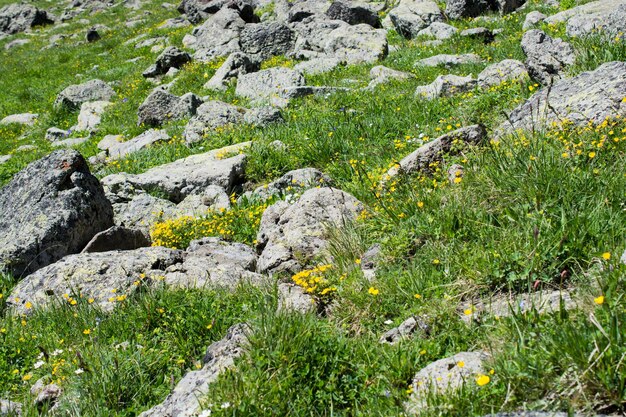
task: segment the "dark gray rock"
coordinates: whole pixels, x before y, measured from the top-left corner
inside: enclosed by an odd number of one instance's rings
[[[140,230],[127,228],[119,226],[112,226],[112,227],[95,235],[80,253],[104,252],[116,250],[131,250],[150,246],[150,242]]]
[[[185,118],[193,116],[202,103],[201,99],[192,93],[188,93],[180,97],[174,95],[160,88],[155,88],[140,106],[138,110],[138,125],[143,125],[155,127],[160,125],[169,120],[173,120]]]
[[[526,63],[530,76],[545,85],[549,85],[555,80],[561,78],[562,73],[568,65],[572,65],[575,61],[574,49],[570,44],[558,38],[554,39],[541,30],[534,29],[526,32],[522,38],[521,46],[527,57]]]
[[[96,28],[90,28],[87,32],[85,36],[85,38],[88,43],[92,43],[97,41],[101,39],[101,37]]]
[[[526,0],[447,0],[446,11],[447,16],[452,19],[458,19],[466,17],[476,17],[490,11],[496,11],[502,14],[507,14],[516,10],[524,4]]]
[[[277,22],[270,22],[268,23],[262,23],[246,25],[240,34],[240,40],[241,50],[245,53],[263,60],[275,55],[285,55],[293,50],[295,42],[295,34],[287,25]]]
[[[175,47],[171,46],[165,49],[157,58],[155,64],[142,73],[143,76],[147,78],[154,77],[165,74],[172,68],[180,69],[185,64],[191,61],[191,56],[187,53]]]
[[[17,276],[34,271],[56,261],[66,255],[80,251],[95,234],[113,225],[113,212],[110,202],[106,199],[102,187],[96,178],[90,173],[86,162],[78,152],[67,150],[55,152],[30,164],[16,175],[0,192],[0,265]]]
[[[297,22],[301,22],[308,18],[318,15],[320,16],[325,14],[329,7],[329,5],[326,1],[314,0],[305,0],[296,2],[290,7],[288,15],[288,22],[293,23]]]
[[[57,96],[54,103],[55,107],[65,107],[72,110],[77,109],[85,102],[100,101],[110,101],[115,94],[114,90],[106,83],[101,80],[95,79],[84,83],[67,87]]]
[[[190,47],[195,48],[194,58],[203,62],[207,62],[217,57],[226,56],[234,52],[240,51],[240,33],[244,28],[246,23],[240,16],[238,11],[228,8],[222,8],[208,19],[204,24],[193,31],[194,41]]]
[[[410,317],[401,323],[398,327],[391,329],[383,334],[379,340],[380,343],[385,343],[393,345],[396,344],[402,340],[410,338],[418,329],[426,335],[430,330],[430,326],[428,323],[427,317],[421,317],[417,316],[415,317]]]
[[[480,39],[483,43],[487,44],[493,42],[495,38],[495,34],[490,30],[486,28],[482,27],[477,27],[479,28],[474,28],[468,29],[461,31],[459,35],[462,37],[466,37],[472,39]]]
[[[381,26],[378,14],[371,6],[366,3],[362,3],[354,1],[336,0],[328,7],[326,14],[331,20],[341,20],[346,22],[351,25],[361,24],[362,23],[367,24],[375,28],[380,28]]]
[[[30,4],[25,4],[13,3],[0,8],[0,33],[9,34],[14,34],[25,31],[35,26],[44,25],[54,23],[53,21],[46,11],[41,10]]]

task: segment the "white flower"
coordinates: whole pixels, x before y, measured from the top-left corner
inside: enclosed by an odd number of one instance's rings
[[[38,369],[45,364],[45,362],[40,360],[41,361],[36,362],[33,366],[34,369]]]
[[[200,417],[209,417],[211,414],[211,410],[209,409],[205,410],[204,410],[197,416]]]
[[[224,409],[229,408],[231,406],[230,402],[225,402],[221,404],[221,408]]]
[[[384,324],[389,325],[393,323],[393,321],[391,320],[386,320],[384,323]]]
[[[76,369],[74,372],[76,375],[80,375],[80,374],[84,373],[84,370],[81,368]]]
[[[51,356],[57,356],[63,353],[63,350],[61,349],[57,349],[51,353]]]

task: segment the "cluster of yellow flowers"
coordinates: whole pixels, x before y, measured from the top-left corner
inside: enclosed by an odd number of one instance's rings
[[[307,293],[319,296],[326,296],[337,290],[337,287],[332,285],[332,282],[324,276],[325,272],[333,268],[333,266],[329,264],[324,264],[311,269],[304,270],[292,276],[292,279],[295,284],[303,288]]]

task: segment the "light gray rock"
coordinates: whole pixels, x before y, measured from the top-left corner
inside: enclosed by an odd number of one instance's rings
[[[350,25],[340,27],[330,32],[324,47],[324,51],[327,55],[335,57],[349,64],[373,63],[384,59],[388,54],[388,43],[385,29],[375,29],[371,26],[366,24]]]
[[[401,323],[398,327],[391,329],[383,334],[379,340],[379,342],[393,345],[403,340],[410,338],[418,329],[427,335],[430,330],[430,326],[428,323],[427,317],[414,317],[412,316]]]
[[[165,131],[153,129],[151,129],[144,132],[136,137],[124,142],[119,142],[115,139],[113,139],[110,145],[105,149],[108,153],[109,160],[115,160],[123,158],[129,154],[146,148],[155,144],[168,141],[170,137]]]
[[[531,29],[546,19],[548,16],[538,11],[532,11],[526,15],[523,25],[523,30],[527,30]]]
[[[81,145],[87,142],[89,139],[88,137],[84,137],[80,138],[81,137],[77,138],[70,138],[62,140],[57,141],[52,143],[52,146],[56,148],[70,148],[72,147]]]
[[[24,113],[20,114],[15,114],[4,117],[0,122],[0,126],[5,125],[13,124],[17,124],[29,126],[33,126],[36,122],[39,116],[38,114],[28,113]]]
[[[325,187],[307,190],[293,205],[281,201],[267,208],[263,215],[257,237],[257,250],[261,252],[258,263],[258,271],[262,273],[297,272],[308,263],[321,256],[328,255],[325,251],[327,247],[326,232],[327,227],[342,227],[347,222],[354,220],[363,209],[362,204],[355,198],[349,194],[337,189]]]
[[[204,366],[200,370],[188,372],[167,397],[164,402],[141,414],[140,417],[160,417],[165,416],[190,417],[198,415],[202,409],[200,402],[209,392],[210,386],[223,372],[234,367],[236,359],[242,355],[248,344],[248,338],[251,333],[250,327],[245,324],[239,324],[230,328],[226,336],[219,341],[212,344],[207,350],[204,360]]]
[[[22,408],[21,404],[14,402],[8,400],[0,399],[0,417],[19,417],[23,414],[21,412]]]
[[[217,128],[242,123],[246,109],[216,100],[203,103],[197,110],[195,116],[191,118],[185,129],[183,136],[188,144],[199,142],[204,139],[206,133]]]
[[[51,142],[55,142],[66,138],[71,134],[71,129],[70,131],[61,129],[54,127],[50,128],[46,131],[45,139]]]
[[[82,103],[78,119],[78,123],[72,130],[80,131],[95,132],[101,122],[102,116],[106,110],[107,107],[113,103],[106,101],[95,101],[91,102]]]
[[[101,80],[94,79],[81,84],[69,86],[62,91],[56,98],[54,104],[55,107],[65,107],[69,109],[78,109],[84,102],[101,101],[110,101],[115,94],[114,90],[107,84]]]
[[[620,259],[620,261],[622,264],[626,264],[626,252],[625,250]]]
[[[226,90],[227,86],[227,82],[231,79],[236,78],[241,74],[246,74],[258,70],[258,64],[252,61],[248,56],[241,52],[233,52],[225,61],[216,72],[212,78],[204,85],[204,88],[214,90]]]
[[[374,244],[366,250],[366,251],[361,257],[361,262],[360,266],[364,276],[367,280],[372,281],[375,277],[378,266],[379,260],[380,262],[382,248],[380,244]]]
[[[244,123],[245,123],[260,127],[264,127],[270,124],[275,123],[283,122],[284,120],[279,109],[267,106],[269,107],[263,107],[253,108],[246,111],[243,118]]]
[[[328,57],[325,51],[325,48],[329,38],[330,33],[339,28],[351,26],[348,23],[337,20],[328,20],[323,17],[315,15],[302,20],[303,21],[292,24],[292,26],[297,33],[297,39],[294,48],[294,57],[300,59],[308,59]]]
[[[195,48],[194,58],[203,62],[208,62],[214,58],[229,55],[234,52],[240,51],[239,36],[246,23],[240,16],[237,11],[229,8],[223,8],[207,19],[204,24],[193,31],[193,35],[195,38],[194,44],[188,46]]]
[[[445,54],[441,54],[422,59],[415,62],[415,66],[420,67],[418,66],[434,67],[442,65],[448,67],[466,64],[472,64],[484,62],[478,55],[471,53],[468,54],[455,55]]]
[[[396,70],[380,65],[381,66],[376,66],[371,69],[369,74],[372,79],[368,85],[367,89],[373,89],[379,85],[388,83],[392,81],[404,81],[415,77],[413,74]]]
[[[607,118],[622,117],[626,116],[626,103],[622,102],[626,94],[626,63],[617,61],[603,64],[594,71],[584,72],[573,78],[559,80],[550,88],[543,88],[512,112],[509,117],[497,130],[497,137],[518,130],[541,130],[553,122],[560,122],[567,119],[577,126],[585,126],[589,121],[600,123]]]
[[[26,4],[13,3],[0,8],[0,34],[14,34],[25,31],[35,26],[39,26],[54,23],[50,16],[46,11],[39,9],[32,5]]]
[[[622,35],[626,31],[624,27],[624,16],[626,4],[626,0],[600,0],[586,3],[563,11],[545,19],[545,23],[554,24],[566,22],[566,33],[570,36],[585,36],[595,32],[603,33],[610,36],[617,36],[621,31]]]
[[[258,187],[252,192],[251,197],[265,200],[273,196],[279,196],[286,193],[297,192],[301,192],[307,189],[318,186],[328,186],[333,184],[332,179],[315,168],[304,168],[288,172],[276,180],[266,185]]]
[[[401,0],[398,6],[393,9],[389,12],[389,16],[392,23],[398,33],[408,39],[413,38],[418,35],[420,31],[426,28],[435,22],[443,22],[444,17],[436,2],[429,0]]]
[[[12,155],[0,155],[0,164],[3,164],[9,161],[12,157]]]
[[[424,29],[420,30],[417,34],[419,36],[424,36],[433,37],[439,40],[444,40],[452,38],[454,35],[458,33],[458,29],[448,24],[441,22],[434,22]]]
[[[406,409],[409,414],[419,414],[419,410],[425,405],[425,398],[429,392],[434,392],[442,394],[459,389],[465,383],[472,383],[477,376],[486,372],[483,364],[490,356],[484,352],[461,352],[450,357],[436,361],[428,365],[417,373],[413,379],[412,384],[413,391],[405,405]]]
[[[194,155],[170,163],[155,167],[141,174],[135,175],[124,173],[110,175],[102,179],[102,183],[106,191],[111,194],[119,195],[122,200],[126,199],[141,190],[148,190],[161,192],[172,202],[177,203],[181,201],[188,195],[201,193],[208,185],[216,185],[226,189],[228,193],[237,185],[243,183],[244,179],[246,156],[240,152],[250,145],[250,141],[200,154]],[[235,156],[225,157],[230,154],[236,154]]]
[[[401,160],[398,166],[393,167],[386,173],[389,178],[396,176],[399,173],[410,174],[418,172],[430,173],[430,164],[436,161],[440,161],[445,153],[449,153],[454,151],[453,147],[457,147],[462,144],[465,145],[478,145],[485,141],[487,136],[486,129],[480,125],[473,125],[458,129],[449,133],[445,134],[422,146]]]
[[[332,20],[341,20],[346,22],[351,25],[362,24],[360,23],[367,24],[375,28],[380,28],[381,26],[377,11],[367,3],[355,1],[335,0],[331,4],[326,11],[326,15]]]
[[[462,165],[458,164],[453,164],[448,168],[447,172],[448,176],[448,180],[450,184],[455,184],[455,181],[457,181],[457,178],[462,178],[464,174],[464,168]]]
[[[209,186],[201,193],[187,196],[184,200],[177,205],[175,210],[176,216],[187,216],[198,217],[206,214],[210,211],[220,211],[230,209],[230,200],[223,188],[216,186]]]
[[[150,246],[150,241],[139,229],[131,229],[119,226],[112,226],[112,227],[95,235],[80,253],[104,252],[116,250],[131,250]]]
[[[5,51],[8,51],[14,48],[22,46],[27,44],[30,43],[30,39],[17,39],[7,43],[4,47]]]
[[[192,59],[190,55],[176,47],[170,46],[165,49],[157,58],[155,64],[142,73],[143,76],[147,78],[154,77],[165,74],[172,68],[180,69],[185,64],[191,61]]]
[[[278,67],[268,69],[253,73],[240,75],[238,79],[237,87],[235,91],[236,95],[250,99],[253,103],[265,103],[280,104],[285,102],[281,96],[287,88],[292,87],[304,86],[305,82],[303,75],[299,72],[288,68]]]
[[[572,65],[575,61],[574,49],[570,44],[558,38],[554,39],[541,30],[534,29],[526,32],[522,37],[521,46],[527,57],[526,64],[530,75],[545,85],[549,85],[555,80],[561,78],[562,73],[568,65]]]
[[[288,15],[288,22],[292,23],[304,21],[307,18],[317,15],[321,16],[324,15],[330,6],[328,2],[324,1],[314,0],[305,0],[294,3],[290,8]]]
[[[569,417],[570,414],[563,412],[552,412],[530,411],[518,411],[516,412],[507,412],[503,413],[491,414],[484,417]],[[586,417],[581,414],[576,413],[570,416],[574,417]],[[602,417],[602,416],[594,414],[594,417]]]
[[[150,240],[150,229],[155,223],[172,218],[177,217],[178,213],[176,205],[168,200],[157,198],[147,194],[139,194],[128,199],[123,199],[116,195],[110,195],[113,201],[114,221],[116,225],[141,231],[146,238]]]
[[[523,81],[528,80],[529,75],[524,64],[519,61],[511,59],[507,59],[491,65],[487,67],[478,75],[477,80],[479,86],[484,89],[501,85],[503,82],[516,81]]]
[[[57,402],[63,393],[63,389],[59,386],[55,384],[50,384],[44,385],[42,381],[39,379],[31,389],[31,395],[35,396],[34,403],[36,407],[40,409],[47,406],[47,409],[51,409]]]
[[[105,151],[119,144],[124,141],[124,136],[122,135],[107,135],[103,137],[103,139],[97,144],[97,148],[103,151]]]
[[[0,190],[0,268],[10,270],[17,277],[36,270],[56,261],[66,255],[80,251],[95,234],[113,225],[113,211],[98,180],[90,173],[86,162],[78,152],[67,150],[55,152],[30,164],[16,175],[7,185]]]
[[[294,312],[302,314],[313,313],[317,310],[315,299],[304,291],[300,286],[284,283],[280,283],[277,288],[278,290],[278,311],[287,312]]]
[[[135,38],[130,41],[131,43],[136,40],[140,40],[134,45],[136,49],[144,48],[148,47],[152,47],[156,45],[160,45],[164,46],[168,42],[168,38],[163,36],[159,36],[153,37],[147,39],[143,39],[143,37],[148,36],[144,33],[142,38],[139,37]]]
[[[294,66],[294,70],[298,71],[304,74],[315,75],[324,73],[329,72],[333,70],[344,63],[341,59],[333,57],[321,57],[319,58],[314,58],[310,60],[298,63]]]
[[[453,75],[444,75],[436,78],[431,84],[423,86],[418,86],[414,94],[416,98],[424,98],[430,100],[441,97],[445,97],[469,91],[475,88],[477,81],[470,76],[465,77]]]
[[[241,49],[244,53],[254,57],[258,60],[264,60],[276,55],[286,55],[294,49],[296,33],[284,23],[276,22],[269,22],[267,23],[249,24],[244,27],[240,34],[240,41]]]
[[[195,115],[198,107],[202,105],[203,101],[201,98],[194,94],[189,92],[181,96],[179,101],[175,105],[173,108],[173,113],[175,118],[179,119],[183,119],[191,117]]]

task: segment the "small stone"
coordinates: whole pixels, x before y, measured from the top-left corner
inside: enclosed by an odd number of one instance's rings
[[[7,116],[0,120],[0,125],[18,124],[28,126],[33,126],[36,122],[39,116],[38,114],[28,113],[24,113],[20,114],[15,114]]]

